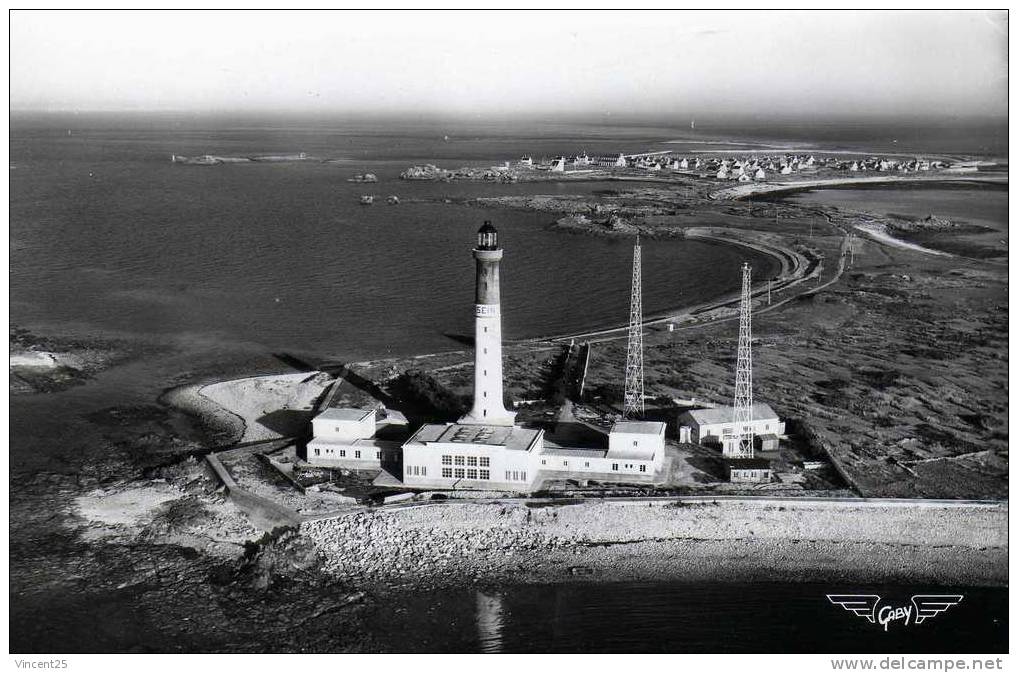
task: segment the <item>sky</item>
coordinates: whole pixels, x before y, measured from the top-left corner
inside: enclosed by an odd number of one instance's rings
[[[864,115],[1007,116],[1007,14],[1001,11],[835,12],[718,11],[702,12],[217,12],[37,11],[15,10],[10,13],[10,102],[12,110],[99,110],[348,112],[365,114],[532,115],[796,115],[846,117]]]

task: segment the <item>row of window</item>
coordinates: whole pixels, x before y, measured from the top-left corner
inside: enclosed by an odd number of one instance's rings
[[[347,449],[338,449],[338,457],[343,458],[347,457]],[[355,450],[354,452],[353,458],[358,459],[362,458],[362,450]],[[322,450],[319,448],[314,448],[314,455],[318,456],[322,455]],[[331,455],[335,452],[334,449],[329,448],[324,450],[327,455]],[[377,451],[375,457],[377,460],[381,460],[381,451]]]
[[[512,471],[506,470],[505,475],[505,481],[527,481],[527,473],[524,471]]]
[[[646,464],[639,464],[639,471],[644,473],[648,470]],[[619,464],[613,462],[612,467],[612,471],[619,471]],[[632,469],[634,466],[634,464],[624,464],[624,469]]]
[[[490,480],[490,471],[486,469],[443,468],[442,469],[442,478],[450,478],[476,480]]]
[[[490,467],[490,457],[464,456],[458,455],[454,456],[450,455],[443,455],[441,459],[442,465],[451,465],[477,467]]]
[[[426,466],[411,466],[407,465],[409,466],[405,466],[405,471],[407,476],[427,476]]]
[[[646,472],[648,467],[644,464],[639,465],[639,472]],[[613,471],[619,471],[619,464],[615,463],[611,465]],[[568,460],[563,460],[562,464],[564,468],[570,466]],[[626,464],[623,466],[627,469],[631,469],[635,466],[632,464]],[[585,469],[590,467],[590,462],[585,460],[584,465]],[[542,459],[541,464],[546,465],[548,460]]]

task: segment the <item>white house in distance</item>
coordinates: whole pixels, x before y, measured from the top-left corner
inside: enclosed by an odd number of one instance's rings
[[[723,450],[729,445],[738,441],[740,433],[736,432],[734,421],[734,409],[730,406],[720,406],[715,408],[697,409],[684,412],[678,418],[680,439],[702,445],[719,447]],[[750,426],[753,433],[760,441],[762,450],[777,448],[778,437],[785,434],[785,424],[767,403],[753,403],[752,408],[752,421]]]

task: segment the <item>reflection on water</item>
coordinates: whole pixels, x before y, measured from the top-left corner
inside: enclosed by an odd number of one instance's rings
[[[476,596],[476,621],[481,653],[497,653],[502,651],[502,639],[503,615],[506,607],[503,599],[499,594],[477,591]]]
[[[738,652],[862,653],[867,652],[1007,652],[1008,610],[1007,589],[987,587],[792,583],[700,583],[615,583],[507,586],[494,590],[463,589],[399,594],[373,604],[366,616],[366,628],[376,636],[380,652],[494,652],[517,653],[568,652],[659,652],[663,653]],[[943,593],[948,591],[965,595],[964,601],[947,613],[921,623],[885,631],[827,601],[827,593],[870,593],[880,595],[888,605],[907,605],[916,593]]]

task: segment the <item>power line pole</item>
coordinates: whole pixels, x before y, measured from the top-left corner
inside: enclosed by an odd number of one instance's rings
[[[753,398],[752,391],[752,362],[751,343],[752,339],[751,320],[751,268],[747,262],[742,265],[742,290],[740,306],[740,320],[735,387],[735,396],[733,410],[733,432],[737,440],[736,444],[726,449],[728,457],[741,458],[752,458],[754,450],[753,444],[752,415]]]
[[[633,270],[631,290],[631,305],[626,368],[623,419],[642,417],[644,413],[644,381],[642,303],[642,267],[640,242],[638,235],[633,254]]]

